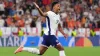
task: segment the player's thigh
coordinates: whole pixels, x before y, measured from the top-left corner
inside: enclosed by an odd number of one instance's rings
[[[55,48],[59,51],[65,50],[64,49],[63,47],[60,43],[56,45]]]
[[[43,55],[48,48],[49,45],[47,39],[46,40],[47,36],[45,34],[43,37],[43,40],[40,47],[40,55]]]
[[[55,37],[57,36],[52,35],[52,40],[50,41],[51,45],[55,47],[56,49],[60,51],[63,50],[64,50],[64,49],[60,43],[59,42],[57,38]]]
[[[43,55],[48,48],[44,46],[41,45],[39,49],[40,51],[40,55]]]

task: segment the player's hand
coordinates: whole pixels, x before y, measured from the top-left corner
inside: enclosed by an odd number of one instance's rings
[[[64,36],[66,39],[68,35],[66,34],[64,34]]]
[[[38,8],[40,7],[34,2],[33,2],[37,9]]]

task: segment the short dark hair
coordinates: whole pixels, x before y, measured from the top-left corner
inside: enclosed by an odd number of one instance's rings
[[[52,10],[53,8],[56,4],[59,4],[59,2],[53,2],[52,5]]]

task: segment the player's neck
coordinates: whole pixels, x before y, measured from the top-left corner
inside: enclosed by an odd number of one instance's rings
[[[55,10],[51,10],[56,14],[57,14],[59,13]]]

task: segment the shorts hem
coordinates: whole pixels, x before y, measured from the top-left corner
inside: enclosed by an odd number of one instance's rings
[[[43,44],[40,45],[48,48],[49,47]]]

